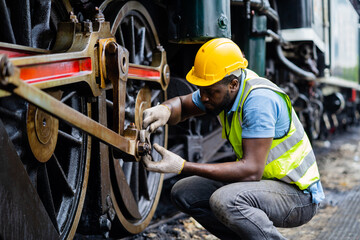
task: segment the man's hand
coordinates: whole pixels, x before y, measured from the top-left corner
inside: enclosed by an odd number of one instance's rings
[[[165,125],[169,119],[171,114],[171,110],[167,106],[163,105],[157,105],[157,106],[144,110],[143,115],[143,128],[147,129],[146,128],[150,125],[149,130],[152,134],[157,128]]]
[[[155,162],[151,160],[151,155],[145,155],[142,159],[143,162],[147,170],[150,171],[162,173],[173,173],[180,174],[184,166],[185,162],[186,161],[179,156],[169,151],[157,144],[152,145],[155,149],[157,151],[161,154],[162,158],[162,160]]]

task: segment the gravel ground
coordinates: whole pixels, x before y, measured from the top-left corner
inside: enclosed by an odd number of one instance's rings
[[[326,226],[338,207],[338,205],[344,197],[353,191],[356,187],[360,185],[360,127],[350,129],[345,133],[335,137],[334,136],[332,141],[320,142],[313,143],[317,153],[317,157],[322,184],[323,185],[326,197],[325,201],[321,203],[320,208],[317,214],[310,222],[300,227],[289,229],[280,229],[281,233],[289,239],[298,239],[315,240],[319,234]]]
[[[315,216],[309,223],[299,227],[288,229],[279,228],[279,230],[287,239],[306,240],[315,240],[319,234],[325,227],[337,209],[337,206],[343,197],[353,190],[355,187],[360,185],[360,127],[353,127],[340,135],[332,136],[331,141],[318,141],[314,142],[314,149],[316,154],[322,181],[326,197],[325,201],[321,203],[318,213]],[[192,218],[180,213],[172,212],[173,216],[171,221],[167,222],[157,219],[157,222],[142,233],[127,239],[131,240],[154,239],[182,239],[186,240],[191,239],[202,239],[211,240],[218,239],[207,231],[198,223]],[[166,194],[165,192],[162,204],[168,208],[173,208],[166,204]],[[171,210],[167,209],[161,207],[164,211],[171,212]],[[162,212],[157,211],[157,215],[161,216]]]

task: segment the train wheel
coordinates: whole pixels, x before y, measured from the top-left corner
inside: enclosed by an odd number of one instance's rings
[[[126,159],[119,159],[113,158],[111,175],[112,181],[112,190],[114,206],[116,213],[122,227],[126,232],[134,234],[141,232],[148,226],[157,206],[161,191],[163,178],[162,174],[150,172],[146,171],[142,164],[138,162],[127,162]],[[113,20],[112,31],[120,45],[128,49],[130,63],[145,65],[151,65],[152,62],[153,52],[159,44],[158,37],[153,23],[150,16],[144,7],[139,2],[128,2],[117,12],[110,12],[109,15],[113,14]],[[159,104],[166,99],[166,93],[162,90],[149,86],[144,82],[137,80],[128,79],[125,112],[125,127],[134,122],[138,130],[141,126],[142,118],[142,111],[146,108]],[[167,141],[167,127],[162,127],[151,135],[151,142],[165,146]],[[127,183],[125,189],[121,185],[119,178],[125,178]],[[155,161],[160,160],[160,155],[154,152],[152,154]],[[129,188],[132,193],[124,195],[125,190]],[[106,15],[110,11],[103,11]],[[112,234],[123,234],[117,232]],[[118,228],[112,227],[113,230]],[[112,119],[109,115],[108,119]],[[147,100],[141,103],[145,99]]]
[[[16,149],[23,163],[28,175],[61,239],[73,238],[76,230],[83,206],[87,186],[90,158],[90,137],[80,131],[53,117],[23,100],[16,97],[0,98],[0,117],[4,123],[6,130]],[[5,6],[1,11],[5,26],[0,31],[0,41],[42,49],[51,49],[54,43],[58,22],[68,20],[71,6],[68,0],[62,1],[25,1],[23,5],[10,1],[2,1]],[[69,106],[85,114],[91,116],[84,98],[78,95],[75,91],[59,90],[48,92]]]
[[[321,101],[317,100],[311,100],[310,103],[311,103],[312,111],[312,123],[313,121],[311,128],[311,138],[315,140],[316,139],[318,139],[321,133],[321,122],[323,111],[323,105]]]
[[[0,99],[0,114],[1,118],[4,123],[9,136],[13,143],[22,161],[30,179],[38,194],[50,218],[59,234],[61,239],[70,238],[74,236],[81,213],[86,191],[89,170],[90,156],[90,139],[87,135],[75,128],[70,126],[66,123],[51,116],[34,106],[22,100],[14,97]],[[77,95],[75,91],[59,91],[49,93],[74,109],[90,116],[90,112],[87,111],[88,107],[83,98]]]
[[[0,115],[5,125],[7,131],[41,200],[51,220],[58,232],[61,239],[72,238],[75,233],[81,213],[86,191],[90,159],[90,139],[87,135],[47,114],[34,106],[16,97],[0,98]],[[62,1],[25,1],[20,6],[17,2],[9,1],[3,1],[4,7],[1,11],[5,26],[0,31],[0,41],[42,49],[51,49],[54,43],[58,23],[68,20],[71,6],[68,0]],[[74,109],[90,116],[89,109],[83,97],[78,96],[75,91],[57,91],[48,92]]]

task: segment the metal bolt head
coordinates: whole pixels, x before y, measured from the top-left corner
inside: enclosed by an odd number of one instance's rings
[[[75,16],[73,12],[70,12],[70,21],[76,23],[78,23],[78,20],[76,14]]]
[[[156,46],[157,48],[160,52],[164,51],[164,49],[162,45],[159,44]]]
[[[102,215],[101,217],[100,215],[99,224],[100,222],[100,227],[102,230],[109,231],[111,228],[111,222],[107,217],[106,215]]]
[[[89,19],[85,19],[87,20],[83,23],[83,31],[87,33],[89,33],[93,32],[93,28],[92,23]]]
[[[116,213],[114,209],[112,208],[110,208],[108,212],[109,218],[113,221],[116,215]]]
[[[150,154],[151,152],[151,148],[149,144],[145,143],[139,143],[138,146],[137,152],[139,156],[143,156],[147,154]]]
[[[9,60],[6,54],[0,54],[0,83],[3,85],[7,85],[9,80],[8,77],[12,76],[14,73],[14,68],[12,64]]]
[[[105,21],[105,19],[104,15],[101,10],[97,7],[95,7],[96,15],[95,13],[94,19],[95,21],[100,22],[100,23]]]
[[[221,29],[226,29],[228,24],[228,20],[226,16],[222,14],[218,19],[218,24]]]
[[[108,42],[110,43],[106,44],[106,50],[110,53],[116,53],[117,49],[118,49],[117,44],[118,43],[112,42]]]

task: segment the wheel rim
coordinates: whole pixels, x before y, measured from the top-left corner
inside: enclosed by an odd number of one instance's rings
[[[56,145],[50,155],[49,159],[45,161],[41,158],[37,159],[38,155],[32,154],[36,147],[32,146],[28,141],[32,139],[28,134],[37,131],[33,128],[29,128],[31,122],[35,120],[34,116],[41,110],[15,97],[9,97],[0,99],[0,114],[8,134],[14,145],[18,154],[22,161],[30,179],[40,198],[49,216],[61,238],[71,238],[74,236],[81,213],[85,196],[89,171],[90,155],[90,137],[77,129],[60,120],[55,119],[58,123],[57,131],[52,133],[51,139],[57,139]],[[74,109],[90,116],[87,105],[82,97],[78,96],[75,92],[65,91],[60,93],[61,101]],[[49,120],[50,115],[45,118]]]
[[[163,175],[158,173],[147,172],[141,163],[137,162],[127,162],[120,159],[113,158],[112,170],[112,196],[115,210],[120,221],[121,226],[128,232],[133,233],[138,233],[144,230],[150,222],[157,206],[162,186]],[[120,45],[128,49],[130,63],[145,65],[151,65],[152,59],[152,54],[159,42],[155,28],[149,15],[143,6],[136,2],[127,2],[120,10],[117,14],[113,22],[112,31]],[[149,89],[145,82],[128,79],[125,112],[125,128],[131,123],[137,123],[141,122],[142,112],[135,113],[137,97],[140,91],[146,88]],[[155,133],[151,135],[151,142],[160,144],[164,146],[167,141],[167,127],[162,127]],[[131,191],[132,197],[121,196],[121,192],[120,187],[116,180],[117,175],[122,172]],[[166,99],[166,94],[161,90],[151,89],[149,92],[151,100],[151,106],[157,105]],[[136,203],[138,212],[141,216],[134,216],[128,206],[123,201],[129,201],[130,197]],[[155,161],[160,160],[160,156],[156,151],[152,151],[152,156]],[[108,112],[112,112],[110,108]],[[111,119],[110,115],[107,119]]]

